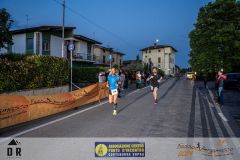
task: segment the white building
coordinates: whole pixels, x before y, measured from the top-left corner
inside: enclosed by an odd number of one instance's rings
[[[164,71],[166,75],[174,75],[175,73],[175,54],[177,51],[174,47],[166,45],[162,45],[154,44],[155,45],[151,46],[141,49],[142,53],[142,63],[150,68],[151,67],[156,67],[163,70]]]
[[[11,53],[25,54],[27,53],[39,55],[47,55],[51,56],[62,57],[62,26],[37,26],[39,27],[34,27],[15,30],[12,31],[13,45],[8,45],[8,49],[2,48],[0,50],[0,54]],[[94,64],[100,64],[107,65],[109,64],[108,55],[112,53],[112,65],[122,65],[123,59],[123,53],[113,51],[113,49],[100,46],[102,43],[82,35],[74,34],[75,27],[65,27],[64,50],[64,58],[70,58],[70,51],[68,50],[68,46],[72,40],[74,45],[73,56],[73,61]]]
[[[60,26],[37,26],[39,27],[34,27],[15,30],[11,31],[12,33],[13,45],[8,45],[8,49],[3,49],[3,47],[0,51],[0,53],[16,53],[23,54],[28,53],[40,55],[48,55],[60,57],[62,56],[62,27]],[[76,27],[65,27],[65,38],[68,38],[73,36],[73,32],[75,28]]]

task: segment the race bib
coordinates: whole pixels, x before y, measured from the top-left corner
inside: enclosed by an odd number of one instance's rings
[[[115,95],[119,92],[118,91],[117,89],[113,89],[112,91],[111,89],[111,94],[114,95]]]

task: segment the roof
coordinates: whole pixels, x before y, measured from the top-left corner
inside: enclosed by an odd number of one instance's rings
[[[74,38],[81,40],[86,41],[90,43],[97,44],[103,44],[101,42],[91,39],[82,35],[81,35],[77,34],[79,35],[74,35]]]
[[[178,51],[173,47],[169,45],[154,45],[152,46],[151,46],[141,49],[141,51],[150,50],[157,49],[170,47],[171,48],[176,52]]]
[[[55,31],[62,30],[62,26],[36,26],[38,27],[33,27],[18,29],[10,31],[14,34],[29,32],[34,31]],[[65,30],[72,30],[77,28],[75,27],[65,26],[65,28],[64,26]]]
[[[104,49],[109,51],[113,51],[113,48],[101,46],[102,45],[95,45],[96,48]]]
[[[95,45],[95,47],[106,50],[112,52],[112,54],[117,54],[122,56],[125,55],[125,54],[118,51],[114,51],[113,48],[106,47],[99,45]]]
[[[121,55],[125,55],[126,54],[116,51],[113,52],[113,53]]]

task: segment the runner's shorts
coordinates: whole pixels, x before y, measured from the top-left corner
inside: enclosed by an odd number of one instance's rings
[[[159,89],[159,85],[155,86],[150,86],[152,93],[155,89],[155,88]]]
[[[110,89],[109,90],[109,95],[112,95],[112,93]]]

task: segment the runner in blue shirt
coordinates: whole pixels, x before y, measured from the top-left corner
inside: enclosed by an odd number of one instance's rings
[[[107,86],[109,89],[109,103],[112,104],[113,102],[113,114],[114,116],[117,115],[117,106],[118,90],[118,86],[121,84],[119,76],[117,76],[115,72],[116,72],[116,69],[114,68],[112,68],[110,74],[108,75],[107,82]]]

